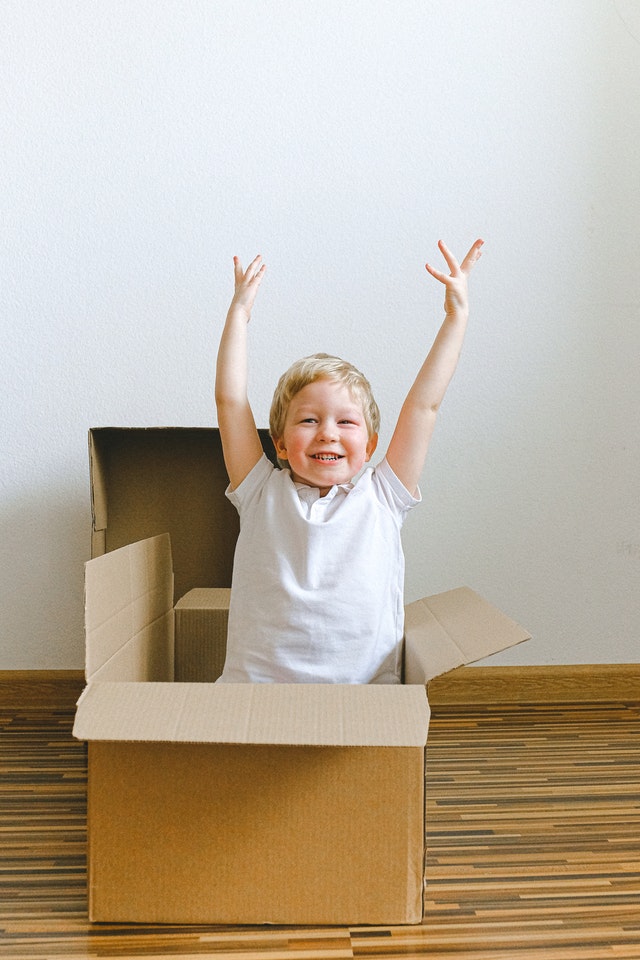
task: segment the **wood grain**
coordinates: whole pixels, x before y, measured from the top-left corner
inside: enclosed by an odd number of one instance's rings
[[[632,702],[510,705],[441,708],[433,717],[427,759],[427,887],[425,920],[420,926],[384,928],[162,927],[89,924],[86,917],[86,748],[71,738],[72,709],[0,709],[0,955],[41,960],[48,958],[214,957],[232,960],[425,957],[437,960],[600,960],[606,958],[640,958],[640,704]]]
[[[428,688],[429,699],[432,707],[455,704],[530,703],[593,703],[640,700],[640,664],[597,664],[461,667],[431,681]]]
[[[84,671],[78,670],[0,670],[0,709],[34,707],[49,707],[53,709],[73,709],[85,685]]]
[[[628,701],[640,700],[640,664],[600,664],[461,667],[431,681],[429,685],[429,697],[432,707],[456,704],[482,704],[524,702],[574,703]],[[74,706],[84,687],[84,673],[80,670],[0,670],[0,707],[47,706],[56,709]]]

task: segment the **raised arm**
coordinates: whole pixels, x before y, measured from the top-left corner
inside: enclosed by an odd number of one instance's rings
[[[394,472],[412,494],[416,492],[440,405],[457,365],[463,342],[469,313],[467,277],[481,255],[482,240],[477,240],[460,264],[441,240],[438,245],[450,271],[448,275],[426,264],[427,271],[445,286],[445,318],[431,349],[406,398],[387,452],[387,459]]]
[[[232,489],[237,487],[259,460],[263,451],[248,398],[247,330],[255,298],[266,269],[259,255],[244,272],[238,258],[234,256],[235,291],[228,313],[218,349],[215,386],[217,413],[225,463]]]

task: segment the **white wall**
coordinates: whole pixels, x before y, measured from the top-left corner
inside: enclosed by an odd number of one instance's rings
[[[205,425],[214,423],[212,372],[220,327],[232,289],[231,255],[264,254],[269,269],[252,322],[252,397],[263,424],[276,377],[293,358],[320,348],[345,355],[369,374],[384,414],[383,447],[403,397],[440,322],[442,291],[422,268],[441,236],[461,255],[478,234],[486,238],[485,253],[473,276],[471,325],[462,361],[444,405],[423,483],[424,503],[406,523],[407,599],[469,583],[528,627],[536,638],[493,663],[637,662],[640,609],[639,427],[640,281],[637,234],[640,221],[640,15],[635,0],[442,1],[216,0],[5,0],[2,6],[2,129],[0,298],[3,329],[0,668],[81,668],[83,565],[90,549],[86,431],[92,425]]]

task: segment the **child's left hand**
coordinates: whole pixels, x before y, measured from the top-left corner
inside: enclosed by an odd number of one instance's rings
[[[468,294],[467,277],[474,265],[481,258],[483,239],[477,239],[460,265],[443,241],[439,241],[438,246],[446,261],[451,273],[447,275],[437,270],[427,263],[426,270],[446,287],[444,305],[447,316],[459,315],[461,313],[468,314]]]

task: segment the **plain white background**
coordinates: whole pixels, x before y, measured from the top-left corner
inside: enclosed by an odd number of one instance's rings
[[[422,483],[424,501],[405,525],[408,600],[466,583],[530,629],[535,639],[492,660],[493,664],[637,662],[640,613],[639,404],[640,306],[640,12],[635,0],[542,0],[524,5],[500,0],[466,2],[289,0],[4,0],[0,17],[2,96],[1,237],[2,388],[0,669],[83,667],[83,562],[88,558],[90,526],[86,437],[90,425],[214,425],[213,370],[220,329],[232,290],[232,255],[264,254],[268,267],[251,328],[251,393],[259,423],[265,424],[275,379],[294,358],[321,349],[348,357],[368,374],[383,412],[382,452],[401,403],[441,321],[442,289],[423,269],[441,236],[461,256],[478,235],[487,242],[471,284],[472,316],[461,364],[445,401]]]

